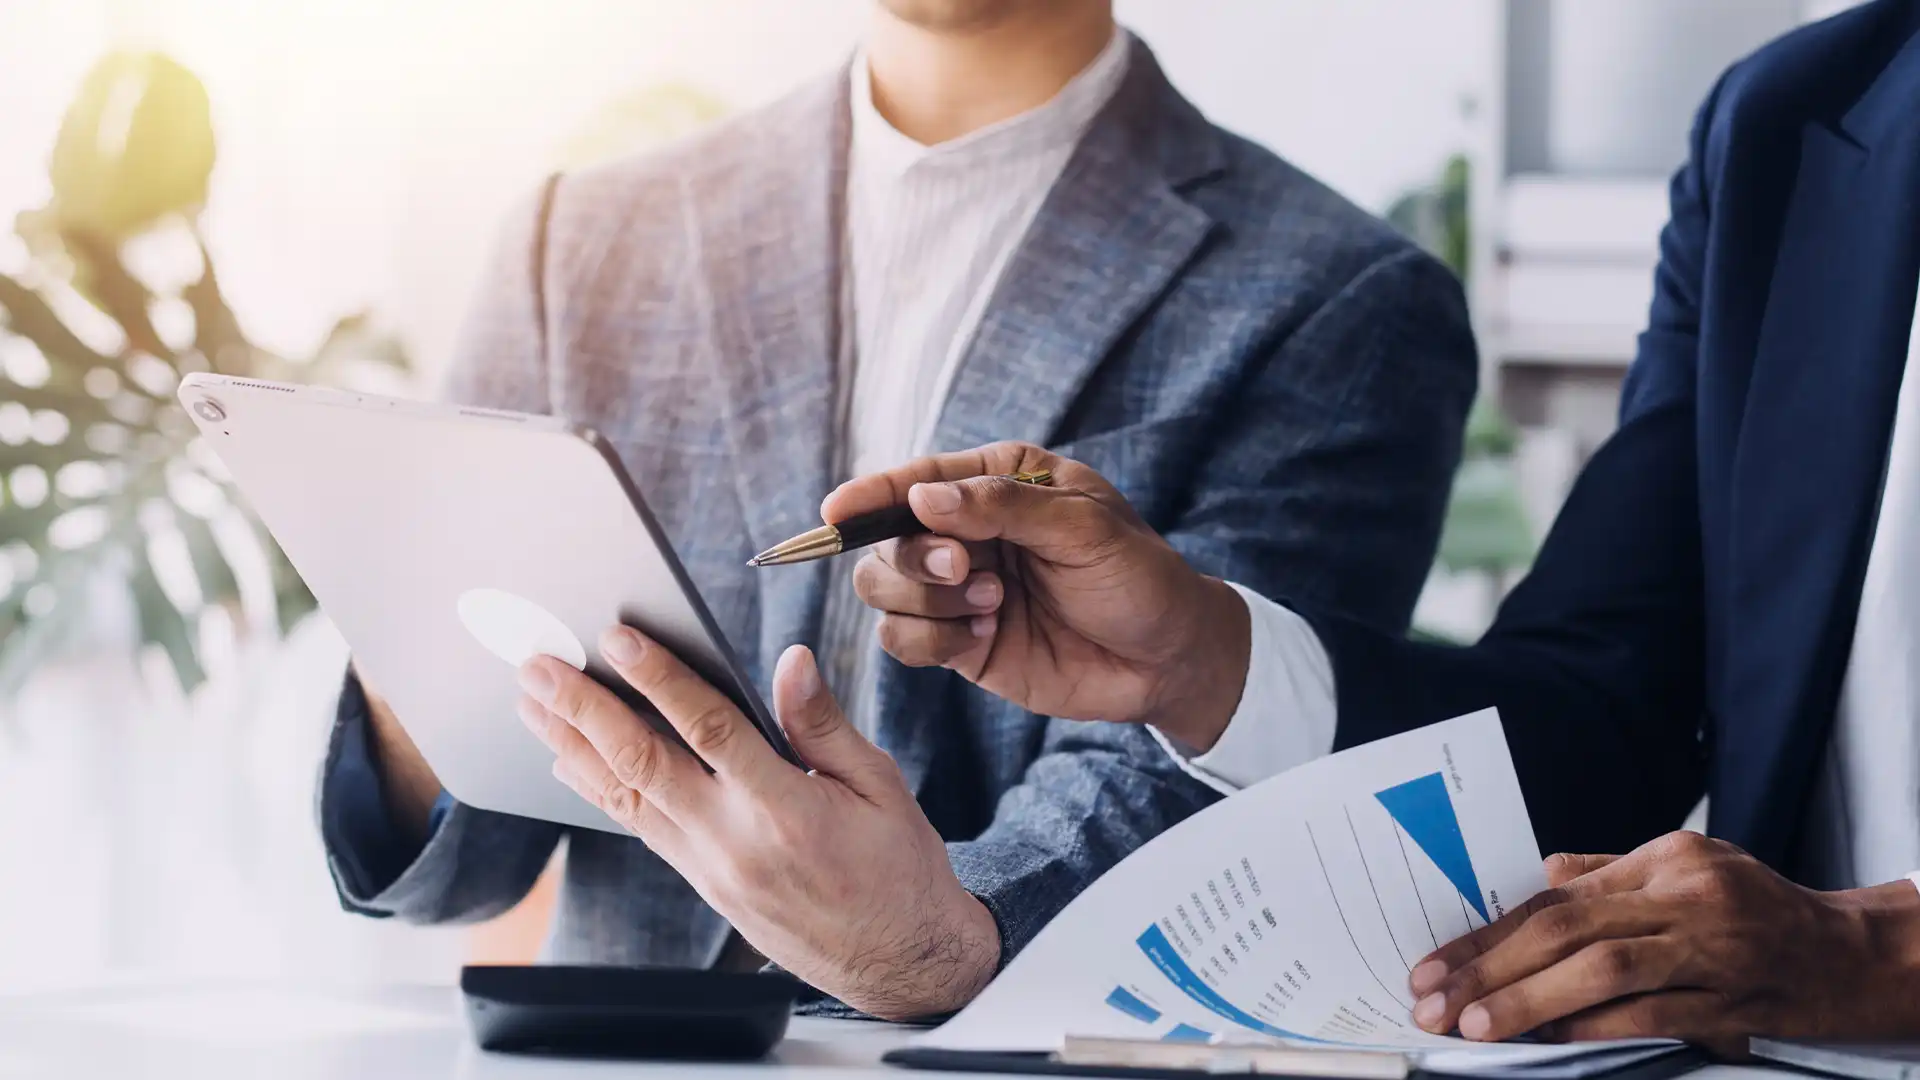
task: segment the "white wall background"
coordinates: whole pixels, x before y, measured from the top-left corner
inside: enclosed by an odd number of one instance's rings
[[[171,52],[202,75],[213,96],[222,147],[208,223],[224,284],[250,331],[265,344],[299,352],[342,312],[370,306],[402,331],[426,368],[439,369],[498,213],[552,166],[559,146],[608,97],[668,79],[692,82],[743,108],[768,99],[847,54],[865,14],[861,0],[0,0],[0,224],[46,197],[42,168],[61,109],[89,62],[110,44],[151,44]],[[457,941],[346,917],[335,909],[310,823],[311,786],[341,646],[322,623],[279,657],[243,656],[195,704],[146,698],[129,666],[84,656],[51,672],[0,726],[0,988],[130,970],[445,977],[458,954]],[[1461,119],[1462,96],[1485,98],[1492,65],[1493,0],[1121,0],[1120,14],[1154,46],[1175,81],[1219,122],[1263,142],[1374,210],[1433,172],[1444,157],[1477,136]],[[0,270],[21,256],[0,236]]]
[[[865,16],[865,0],[333,0],[0,0],[0,214],[42,198],[41,164],[65,97],[98,49],[110,42],[149,43],[167,49],[202,75],[214,97],[222,149],[209,223],[235,306],[266,341],[291,349],[311,340],[342,310],[371,304],[404,328],[427,365],[440,363],[495,217],[553,165],[559,144],[609,97],[664,79],[686,80],[744,108],[766,100],[846,55]],[[1463,95],[1483,98],[1491,65],[1493,0],[1120,0],[1119,14],[1154,46],[1175,82],[1217,121],[1271,147],[1374,210],[1468,140],[1458,106]]]

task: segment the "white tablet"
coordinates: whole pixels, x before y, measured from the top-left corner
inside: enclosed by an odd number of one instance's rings
[[[794,755],[613,451],[596,434],[552,417],[399,400],[319,388],[193,373],[180,386],[179,399],[350,646],[367,683],[384,696],[449,793],[475,807],[613,832],[621,829],[550,775],[553,754],[518,720],[516,667],[540,652],[582,668],[642,710],[645,702],[598,658],[594,642],[614,622],[634,626],[667,646],[731,698],[784,756]]]

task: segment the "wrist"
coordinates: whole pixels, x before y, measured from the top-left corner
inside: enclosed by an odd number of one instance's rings
[[[1855,1015],[1865,1021],[1867,1035],[1879,1030],[1909,1031],[1920,1008],[1905,1003],[1920,1002],[1920,889],[1905,879],[1876,886],[1828,894],[1854,927],[1862,958],[1862,969],[1853,989],[1862,995]],[[1915,1013],[1897,1017],[1884,1015],[1893,1003],[1915,1008]]]
[[[1911,974],[1920,974],[1920,890],[1911,881],[1903,880],[1841,894],[1860,915],[1867,932],[1871,954]]]
[[[885,979],[914,987],[908,994],[879,994],[876,1000],[866,1003],[849,1002],[884,1020],[911,1021],[956,1012],[972,1001],[998,973],[1002,942],[997,920],[981,900],[962,889],[957,899],[945,907],[945,915],[903,965]]]
[[[956,1011],[971,1002],[997,974],[1002,948],[1002,940],[997,920],[983,902],[970,892],[962,892],[962,901],[957,906],[957,957],[955,967],[929,1013],[944,1013]]]
[[[1198,576],[1200,601],[1191,640],[1171,660],[1173,672],[1146,721],[1199,754],[1215,746],[1239,707],[1250,665],[1251,617],[1245,601],[1231,586],[1216,577]]]

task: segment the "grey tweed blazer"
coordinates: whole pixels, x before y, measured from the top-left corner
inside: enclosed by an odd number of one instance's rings
[[[1102,470],[1200,570],[1394,631],[1404,630],[1431,561],[1477,373],[1460,286],[1444,268],[1382,224],[1265,150],[1210,125],[1166,80],[1147,47],[1135,41],[1129,76],[1080,145],[1005,272],[937,422],[936,450],[1013,438],[1046,444]],[[458,353],[452,396],[485,406],[562,414],[599,430],[615,444],[742,660],[763,684],[785,645],[818,640],[828,576],[825,564],[757,574],[742,565],[753,552],[818,523],[818,501],[832,486],[838,279],[848,109],[845,71],[669,150],[571,175],[511,219]],[[878,657],[877,740],[898,759],[964,882],[995,914],[1009,957],[1078,891],[1142,843],[1215,799],[1136,728],[1047,720],[988,697],[943,670],[912,670]],[[323,778],[321,815],[344,904],[353,910],[426,922],[486,919],[520,900],[564,836],[571,846],[547,953],[554,962],[714,964],[729,927],[642,842],[454,805],[411,863],[391,881],[353,882],[338,871],[352,841]],[[336,769],[344,732],[365,722],[360,695],[348,687],[327,768]]]

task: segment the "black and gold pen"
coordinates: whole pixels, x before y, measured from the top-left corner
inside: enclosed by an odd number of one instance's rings
[[[781,542],[748,560],[748,566],[763,567],[805,562],[830,557],[888,540],[929,533],[928,529],[905,504],[870,513],[857,515],[833,525],[824,525]],[[1053,474],[1047,470],[1015,473],[1008,478],[1021,483],[1040,485],[1049,483]]]

